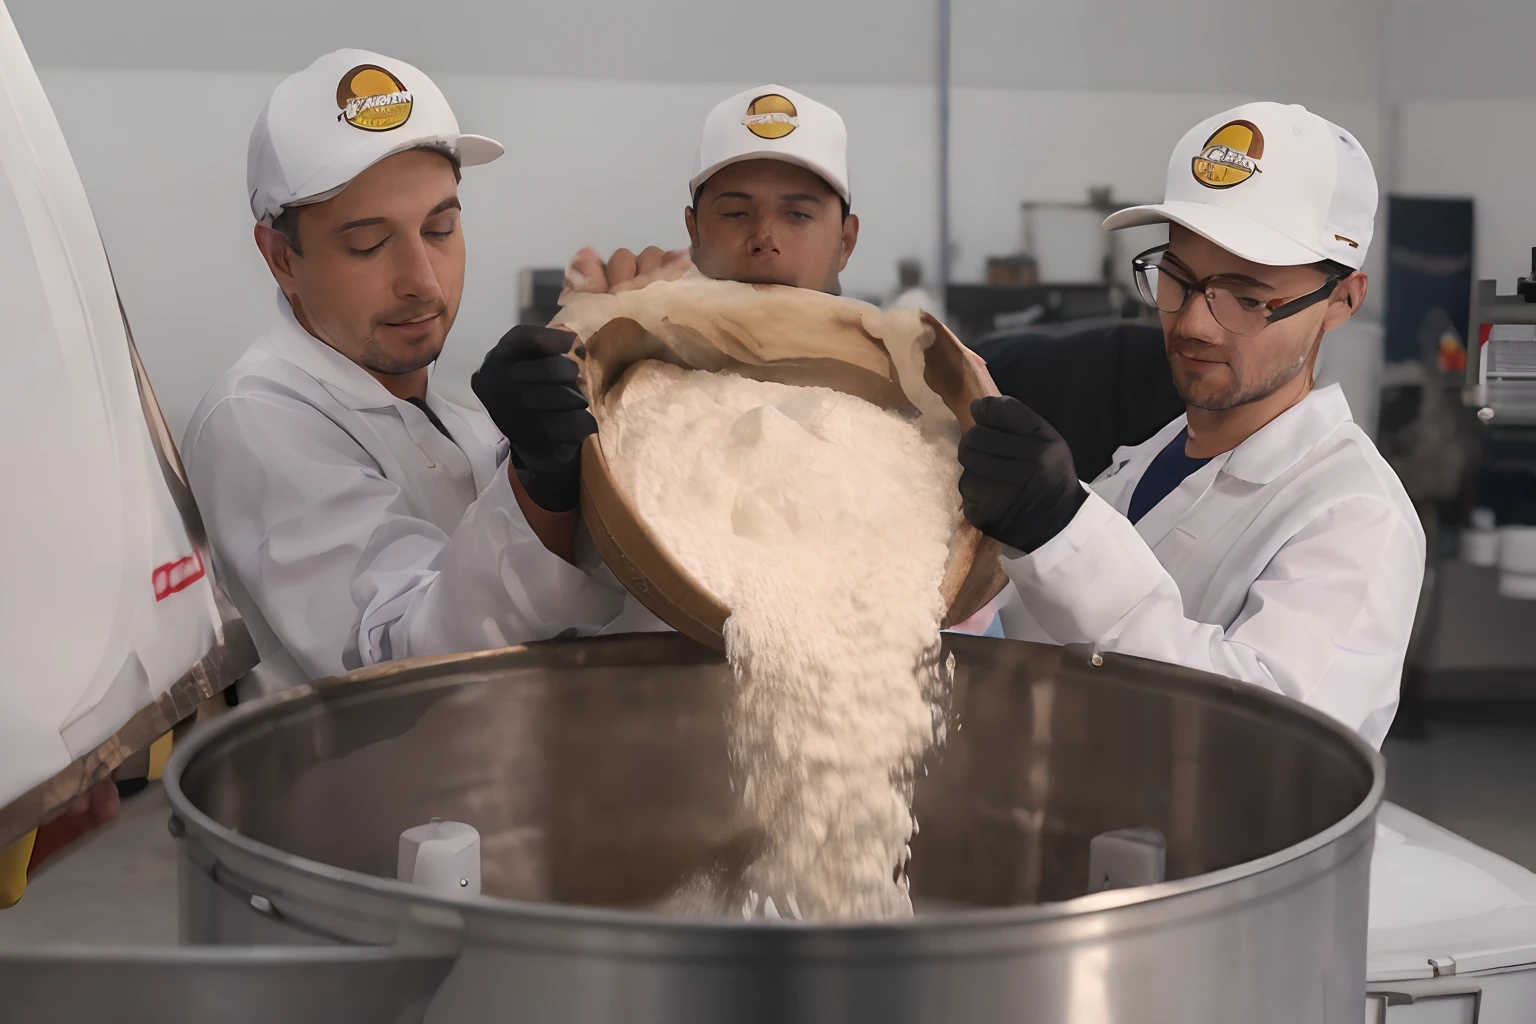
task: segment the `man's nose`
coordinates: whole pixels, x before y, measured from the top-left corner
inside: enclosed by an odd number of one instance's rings
[[[1227,333],[1215,319],[1204,292],[1200,291],[1193,291],[1189,295],[1182,310],[1176,316],[1176,323],[1180,335],[1193,340],[1203,341],[1210,344],[1220,344],[1226,339]]]
[[[395,293],[401,299],[431,301],[441,298],[441,289],[425,241],[417,237],[396,249],[399,256],[396,268]]]
[[[758,222],[753,233],[750,238],[749,245],[752,255],[777,254],[778,250],[773,234],[771,222],[765,219]]]

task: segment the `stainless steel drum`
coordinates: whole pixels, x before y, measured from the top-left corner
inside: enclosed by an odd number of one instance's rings
[[[1245,1024],[1359,1021],[1363,1007],[1369,861],[1384,770],[1378,754],[1314,710],[1231,680],[1116,655],[958,636],[945,641],[954,681],[948,741],[919,774],[911,875],[915,900],[935,910],[901,922],[848,926],[663,916],[652,909],[697,870],[742,862],[761,841],[731,790],[723,722],[732,680],[718,656],[677,635],[650,635],[547,645],[380,667],[271,697],[203,729],[177,751],[164,776],[181,845],[183,938],[204,944],[346,943],[391,948],[408,964],[437,955],[453,969],[431,997],[427,1021],[627,1022],[1031,1022]],[[435,817],[471,823],[483,834],[484,896],[444,897],[394,880],[399,833]],[[1167,882],[1091,893],[1088,843],[1101,832],[1128,827],[1155,827],[1167,838]]]

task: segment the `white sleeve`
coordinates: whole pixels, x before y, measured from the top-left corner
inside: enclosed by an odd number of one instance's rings
[[[1229,628],[1188,619],[1178,587],[1128,520],[1094,494],[1066,530],[1032,554],[1004,560],[1004,566],[1034,620],[1057,643],[1092,642],[1111,650],[1210,671],[1263,686],[1326,711],[1379,747],[1396,710],[1401,672],[1423,576],[1423,550],[1412,527],[1383,502],[1365,498],[1348,499],[1320,514],[1286,542],[1256,577],[1240,613]]]
[[[551,637],[569,628],[594,633],[622,610],[623,596],[546,550],[523,517],[505,471],[476,500],[451,536],[410,512],[399,486],[385,477],[365,450],[314,407],[278,396],[244,395],[227,398],[212,410],[188,449],[189,473],[214,544],[280,640],[306,672],[319,677],[395,658],[485,649]]]

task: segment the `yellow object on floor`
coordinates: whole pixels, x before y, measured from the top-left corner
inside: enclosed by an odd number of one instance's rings
[[[27,872],[36,835],[35,831],[0,849],[0,909],[5,909],[15,905],[21,898],[27,886]]]
[[[158,780],[174,746],[174,731],[165,734],[153,742],[149,750],[149,767],[147,778],[151,781]]]
[[[27,886],[28,871],[37,833],[35,831],[0,849],[0,911],[13,906],[22,898]],[[163,735],[152,744],[148,752],[148,769],[146,777],[152,781],[159,778],[174,746],[174,730]]]

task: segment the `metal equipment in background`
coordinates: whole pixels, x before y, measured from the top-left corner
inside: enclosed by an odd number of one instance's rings
[[[1099,251],[1097,282],[1107,287],[1113,287],[1125,277],[1120,256],[1117,233],[1102,230],[1102,221],[1120,209],[1134,204],[1119,203],[1114,200],[1112,186],[1088,186],[1086,201],[1025,200],[1021,204],[1023,239],[1022,255],[1040,265],[1040,213],[1085,214],[1086,236]]]
[[[1482,457],[1479,500],[1497,514],[1500,528],[1497,537],[1498,592],[1503,597],[1527,600],[1536,599],[1536,248],[1532,249],[1532,276],[1518,279],[1514,295],[1498,295],[1496,281],[1480,280],[1473,298],[1471,324],[1478,344],[1470,346],[1464,400],[1473,409],[1482,428]]]
[[[952,284],[947,287],[945,298],[946,324],[968,345],[1000,331],[1019,330],[1030,326],[1106,317],[1117,312],[1110,290],[1101,284],[1015,285]]]
[[[908,921],[844,924],[666,916],[658,911],[689,880],[710,879],[726,893],[766,839],[734,791],[724,720],[734,689],[722,657],[676,635],[634,635],[385,665],[278,694],[212,722],[176,752],[165,778],[181,855],[183,937],[190,942],[246,946],[253,986],[269,982],[276,965],[323,994],[369,984],[377,963],[335,963],[338,943],[401,959],[398,1015],[378,1014],[379,989],[368,990],[373,1021],[419,1019],[425,989],[431,1024],[498,1019],[579,1024],[714,1021],[1056,1022],[1082,1020],[1275,1023],[1359,1019],[1365,996],[1368,874],[1384,764],[1356,735],[1316,710],[1234,680],[1114,654],[961,636],[947,638],[941,663],[952,678],[947,742],[917,774],[910,878],[919,916]],[[396,881],[400,832],[438,815],[473,826],[482,838],[483,895],[461,897]],[[222,951],[222,1001],[258,1005]],[[328,994],[324,1016],[294,1011],[286,1022],[351,1020]],[[171,998],[157,1007],[157,1021],[203,1020]],[[311,975],[300,973],[291,944],[308,944],[318,959]],[[30,984],[7,975],[8,998],[29,1007]]]
[[[1474,297],[1471,324],[1480,343],[1469,348],[1465,402],[1478,410],[1478,419],[1491,427],[1536,427],[1536,248],[1532,249],[1532,277],[1518,279],[1515,295],[1498,295],[1496,280],[1479,280]]]
[[[1117,315],[1128,317],[1150,316],[1132,292],[1118,233],[1102,231],[1102,220],[1128,204],[1115,200],[1110,186],[1090,186],[1085,201],[1027,200],[1021,203],[1022,239],[1020,252],[988,258],[988,280],[982,284],[949,284],[945,291],[946,321],[967,344],[997,332],[1022,330],[1026,327]],[[1063,245],[1094,253],[1083,265],[1070,267],[1070,260],[1061,261]],[[1083,224],[1047,223],[1053,215],[1071,217],[1078,214]],[[1066,238],[1062,230],[1081,231],[1081,237]],[[1052,269],[1052,252],[1058,257],[1058,269]],[[1064,277],[1059,263],[1069,264]]]

